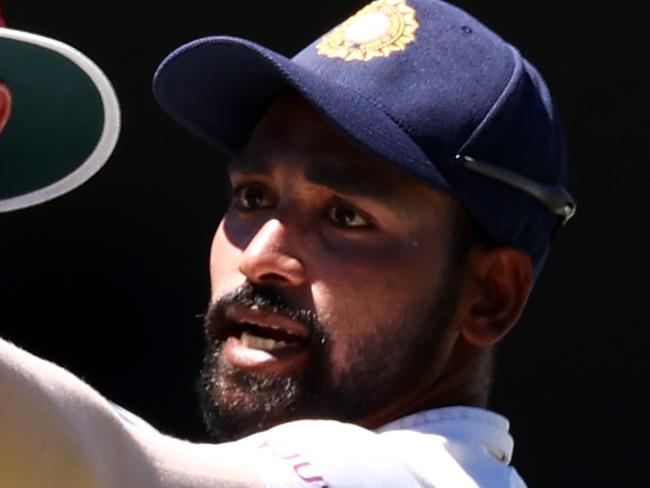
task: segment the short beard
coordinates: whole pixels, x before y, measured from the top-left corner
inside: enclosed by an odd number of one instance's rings
[[[276,425],[289,419],[308,416],[315,417],[322,415],[322,409],[319,405],[319,395],[329,382],[325,376],[325,363],[329,353],[328,344],[322,326],[310,310],[290,308],[285,298],[272,288],[252,285],[248,283],[221,298],[210,307],[205,318],[205,329],[207,340],[203,366],[197,386],[204,420],[211,436],[220,442],[230,441]],[[234,304],[239,304],[284,315],[304,325],[309,332],[311,360],[309,370],[302,377],[290,377],[250,373],[233,367],[222,359],[222,346],[227,338],[220,334],[225,320],[224,313],[227,307]]]
[[[207,341],[203,367],[197,384],[204,420],[212,437],[219,442],[231,441],[291,420],[315,418],[357,422],[383,408],[393,400],[417,388],[422,382],[423,369],[437,353],[438,345],[456,308],[460,287],[460,272],[454,270],[442,281],[445,285],[436,299],[427,309],[414,312],[415,325],[407,323],[392,324],[392,334],[371,337],[354,356],[356,360],[347,365],[347,373],[337,385],[332,379],[329,368],[329,341],[324,328],[311,311],[294,309],[287,305],[287,301],[274,289],[247,284],[224,296],[211,306],[206,314],[205,325]],[[226,306],[236,303],[256,307],[285,315],[304,324],[310,332],[310,352],[311,362],[306,372],[301,377],[282,377],[250,373],[234,368],[222,359],[222,345],[226,338],[213,331],[220,331]],[[403,331],[412,329],[406,341]]]

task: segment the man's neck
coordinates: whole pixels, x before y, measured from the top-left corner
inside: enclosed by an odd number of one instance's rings
[[[486,407],[488,398],[491,374],[492,352],[488,350],[474,351],[462,350],[460,354],[454,354],[450,360],[445,371],[441,372],[434,381],[427,386],[423,386],[397,398],[385,407],[362,419],[358,424],[369,429],[375,429],[387,423],[402,417],[425,410],[453,406],[459,406]]]

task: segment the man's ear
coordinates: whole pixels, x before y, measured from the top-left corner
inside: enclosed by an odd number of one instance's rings
[[[467,342],[478,347],[488,347],[493,345],[509,332],[521,315],[531,290],[533,281],[533,267],[530,258],[522,252],[513,248],[504,247],[488,249],[477,246],[470,251],[467,261],[466,276],[460,325],[462,335]]]
[[[7,123],[11,114],[12,102],[11,93],[8,86],[0,80],[0,134]]]

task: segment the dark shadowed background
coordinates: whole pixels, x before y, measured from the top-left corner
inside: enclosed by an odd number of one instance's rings
[[[275,1],[206,2],[194,0],[86,1],[3,0],[4,14],[10,27],[50,36],[75,46],[97,62],[113,82],[123,109],[123,130],[116,151],[105,168],[81,188],[48,204],[0,216],[0,334],[33,352],[69,368],[114,401],[137,413],[165,432],[196,440],[205,438],[192,387],[202,353],[201,315],[209,296],[207,262],[210,240],[223,208],[223,161],[213,151],[174,125],[153,102],[150,87],[152,72],[164,56],[181,43],[209,34],[230,34],[250,38],[290,55],[358,9],[365,2],[337,0],[319,2]],[[649,353],[646,314],[648,287],[648,239],[649,64],[646,16],[623,3],[602,8],[597,3],[549,1],[541,2],[466,0],[456,3],[471,12],[521,49],[544,73],[566,125],[571,165],[569,186],[580,204],[577,216],[561,234],[522,321],[500,349],[492,407],[510,417],[516,444],[514,463],[531,486],[648,486],[647,435]]]

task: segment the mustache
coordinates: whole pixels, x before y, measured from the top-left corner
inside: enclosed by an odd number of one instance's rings
[[[219,334],[223,329],[222,325],[226,322],[225,314],[228,307],[237,304],[285,316],[305,326],[312,336],[324,337],[323,328],[312,310],[292,306],[284,295],[274,287],[255,285],[248,282],[222,296],[210,305],[204,319],[204,329],[211,340],[219,339]]]

